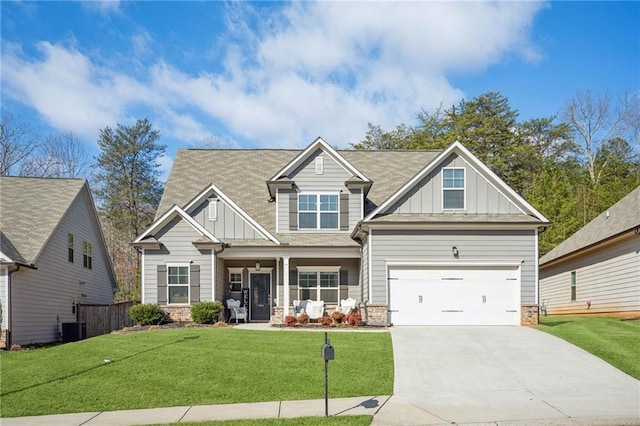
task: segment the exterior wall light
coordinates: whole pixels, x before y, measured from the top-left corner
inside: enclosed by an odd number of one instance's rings
[[[456,246],[453,246],[452,248],[452,252],[454,257],[457,258],[459,257],[459,252]]]

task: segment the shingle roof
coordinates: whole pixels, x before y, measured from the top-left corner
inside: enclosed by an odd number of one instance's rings
[[[179,149],[172,168],[156,216],[156,220],[174,205],[184,206],[210,184],[214,184],[268,231],[275,235],[275,208],[269,201],[269,194],[266,182],[302,151],[298,150],[228,150],[206,149]],[[361,172],[374,182],[367,199],[378,205],[417,173],[437,155],[440,151],[338,151],[342,156]],[[283,242],[294,244],[304,244],[306,239],[318,241],[317,235],[307,239],[304,234],[279,234],[278,238]],[[328,245],[344,245],[349,238],[346,234],[345,240],[335,244],[327,240]]]
[[[618,202],[602,213],[570,237],[564,241],[540,259],[540,266],[552,261],[583,249],[633,229],[640,227],[640,186],[639,186]]]
[[[26,263],[33,264],[47,241],[69,207],[85,184],[85,179],[52,179],[42,178],[8,177],[0,177],[0,233],[2,252],[11,257],[5,250],[11,251],[13,246],[15,260]]]

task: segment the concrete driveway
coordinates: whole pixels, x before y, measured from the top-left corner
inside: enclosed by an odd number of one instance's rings
[[[464,423],[524,424],[640,424],[640,382],[616,369],[598,358],[560,339],[537,330],[525,327],[404,327],[396,326],[391,329],[395,363],[394,395],[380,410],[374,419],[373,425],[418,425]]]

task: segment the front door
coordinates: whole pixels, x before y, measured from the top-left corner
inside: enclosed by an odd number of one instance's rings
[[[270,273],[251,273],[251,289],[250,312],[250,321],[268,321],[270,318],[270,306],[269,302],[270,296]]]

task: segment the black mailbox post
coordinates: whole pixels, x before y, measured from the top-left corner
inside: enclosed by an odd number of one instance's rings
[[[328,334],[329,333],[325,332],[325,339],[324,343],[321,347],[321,355],[324,361],[325,369],[325,416],[328,417],[328,367],[329,361],[335,359],[335,352],[333,346],[331,346],[328,338]]]

